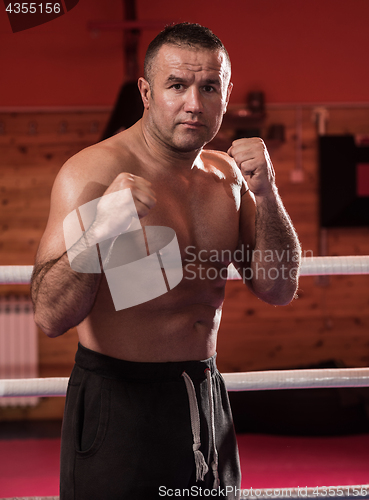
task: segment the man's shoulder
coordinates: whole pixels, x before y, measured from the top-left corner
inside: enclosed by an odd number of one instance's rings
[[[126,146],[125,141],[115,136],[90,146],[82,150],[70,158],[63,166],[59,173],[63,178],[67,178],[75,182],[83,182],[87,180],[105,183],[110,183],[117,175],[123,171],[131,171],[134,167],[133,155],[129,147]]]
[[[241,186],[243,183],[243,178],[241,173],[235,161],[226,153],[222,151],[204,149],[201,154],[201,158],[203,162],[205,167],[216,168],[223,174],[224,178]]]
[[[82,150],[70,158],[61,168],[54,182],[53,191],[53,196],[58,200],[62,197],[66,202],[69,207],[78,206],[102,195],[119,173],[124,172],[134,173],[134,158],[128,147],[124,148],[124,143],[117,137],[116,136],[86,148]]]

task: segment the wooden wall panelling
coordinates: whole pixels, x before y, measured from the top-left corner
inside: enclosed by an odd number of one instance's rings
[[[335,276],[330,278],[328,286],[319,286],[315,277],[301,277],[299,295],[289,306],[276,307],[263,303],[252,295],[241,282],[228,283],[224,311],[218,344],[218,364],[221,371],[238,371],[295,368],[333,360],[342,363],[346,366],[369,366],[369,289],[367,276]]]
[[[51,188],[57,173],[65,161],[80,150],[98,141],[109,115],[107,111],[75,112],[31,113],[0,113],[0,265],[33,265],[38,245],[46,224],[49,210]],[[78,341],[76,328],[56,339],[50,339],[39,329],[39,377],[62,376],[70,376]],[[42,398],[37,408],[4,408],[0,410],[0,420],[45,419],[58,419],[62,417],[64,405],[64,398]],[[0,294],[12,294],[29,293],[29,285],[0,285]]]
[[[367,276],[333,276],[323,281],[313,277],[301,277],[300,282],[299,298],[286,307],[275,307],[263,303],[252,295],[241,282],[228,282],[226,289],[226,296],[218,345],[218,365],[221,371],[235,371],[288,368],[319,363],[330,360],[349,366],[369,366],[369,280]],[[51,187],[54,179],[64,161],[77,151],[97,141],[108,112],[75,113],[71,112],[0,114],[0,147],[0,264],[33,264],[36,249],[47,220]],[[285,127],[286,141],[282,144],[267,141],[276,173],[277,183],[284,202],[299,235],[304,250],[319,255],[317,134],[312,107],[304,106],[300,108],[275,106],[267,109],[267,118],[262,127],[262,135],[266,138],[270,124],[282,123]],[[69,376],[77,344],[77,330],[73,329],[61,337],[51,340],[39,331],[40,376]],[[345,228],[328,230],[328,252],[332,255],[369,255],[369,228]],[[329,109],[328,133],[369,133],[369,109]],[[36,409],[23,410],[11,409],[0,412],[0,419],[27,418],[61,418],[64,398],[45,398]],[[28,286],[0,286],[0,293],[21,293]],[[302,165],[303,179],[301,183],[293,182],[293,172]],[[37,134],[29,135],[30,122],[38,122]],[[301,139],[301,152],[296,148]],[[90,124],[100,121],[100,127]],[[301,116],[301,128],[297,121]]]
[[[1,132],[0,139],[1,166],[0,173],[0,239],[1,261],[3,265],[20,265],[33,264],[36,250],[47,221],[52,184],[61,166],[69,157],[98,140],[108,118],[108,112],[76,112],[66,113],[59,112],[53,113],[0,113]]]
[[[259,301],[239,282],[228,282],[218,345],[218,365],[221,371],[235,371],[289,368],[305,366],[332,360],[347,366],[369,366],[369,276],[332,276],[323,280],[313,277],[300,277],[299,298],[286,307],[273,307]],[[303,183],[292,183],[291,172],[296,166],[297,158],[296,143],[297,133],[296,120],[298,109],[269,108],[264,134],[270,123],[283,123],[286,128],[286,143],[269,148],[276,173],[277,184],[285,205],[297,230],[304,251],[313,251],[314,255],[319,255],[319,222],[317,130],[314,120],[314,108],[301,107],[302,127],[302,144],[301,161],[303,169]],[[329,255],[369,255],[369,228],[341,228],[327,231],[327,249]],[[337,108],[329,109],[327,132],[336,134],[349,133],[369,134],[369,108],[362,109]]]

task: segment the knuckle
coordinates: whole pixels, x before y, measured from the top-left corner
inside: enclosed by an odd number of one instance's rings
[[[132,174],[125,172],[121,172],[123,173],[118,174],[117,178],[120,182],[133,183],[134,181],[134,177]]]
[[[116,178],[117,179],[121,180],[122,179],[128,178],[129,175],[131,175],[126,172],[122,172],[118,174]]]

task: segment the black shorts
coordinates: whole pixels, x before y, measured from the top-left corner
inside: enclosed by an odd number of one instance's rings
[[[68,387],[62,431],[60,500],[151,500],[170,496],[184,498],[238,498],[240,485],[240,470],[237,446],[227,392],[222,378],[216,367],[215,356],[204,361],[153,363],[140,363],[120,360],[97,353],[79,345]],[[194,455],[194,431],[190,413],[189,393],[183,375],[183,371],[189,376],[195,389],[200,421],[201,451],[209,468],[203,480],[196,480],[196,469]],[[213,452],[212,440],[213,436],[218,456],[219,487],[214,492],[214,472],[211,467]],[[209,382],[212,390],[214,423],[212,435],[211,405],[209,398]]]

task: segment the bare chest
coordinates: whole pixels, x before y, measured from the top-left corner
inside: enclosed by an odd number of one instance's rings
[[[147,216],[140,220],[143,226],[166,226],[172,228],[176,234],[183,260],[189,254],[197,254],[202,250],[202,254],[227,255],[226,251],[232,252],[237,248],[239,233],[239,201],[236,189],[224,183],[216,182],[210,179],[208,183],[200,182],[196,185],[189,186],[184,183],[159,183],[153,186],[157,196],[157,203]],[[219,261],[225,260],[220,256]]]

